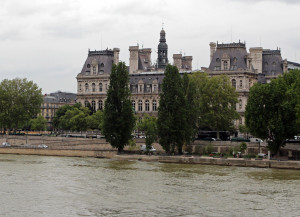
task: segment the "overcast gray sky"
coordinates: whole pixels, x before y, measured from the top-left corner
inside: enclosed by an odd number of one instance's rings
[[[0,0],[0,79],[26,78],[32,80],[40,86],[45,94],[59,90],[76,93],[76,76],[80,72],[88,53],[88,49],[97,50],[116,47],[120,48],[120,60],[129,63],[129,53],[128,48],[138,43],[145,48],[152,48],[152,60],[155,61],[157,57],[156,52],[161,28],[163,21],[169,52],[168,58],[172,61],[173,53],[181,53],[193,56],[193,69],[209,66],[209,45],[210,41],[222,43],[246,41],[247,48],[261,46],[267,49],[281,48],[282,57],[291,61],[300,62],[300,0],[240,0],[187,0],[183,1],[161,0],[58,0]]]

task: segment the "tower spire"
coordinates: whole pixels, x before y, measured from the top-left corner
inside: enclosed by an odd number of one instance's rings
[[[168,64],[168,45],[166,43],[166,39],[165,34],[166,36],[165,30],[163,28],[163,24],[162,26],[162,30],[160,32],[160,38],[158,46],[158,57],[157,61],[158,65],[158,69],[165,69],[167,64]]]

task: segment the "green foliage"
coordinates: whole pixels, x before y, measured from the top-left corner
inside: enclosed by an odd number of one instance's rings
[[[158,128],[159,142],[164,149],[168,153],[174,153],[176,148],[181,155],[182,149],[187,134],[185,133],[186,121],[186,107],[185,109],[186,102],[183,89],[183,83],[178,70],[176,66],[167,65],[165,72],[165,76],[163,80],[162,87],[162,92],[160,95],[160,105],[158,109]]]
[[[94,129],[92,130],[97,129],[101,130],[102,129],[103,121],[103,112],[100,110],[97,111],[92,114],[93,115],[87,116],[87,120],[88,128],[92,129]]]
[[[144,131],[146,138],[146,146],[147,150],[151,149],[152,143],[154,143],[157,139],[158,130],[157,129],[157,118],[152,116],[150,116],[146,114],[142,120],[138,125],[138,129]]]
[[[247,148],[247,144],[244,142],[241,143],[239,149],[240,147],[240,152],[244,152]]]
[[[204,73],[199,72],[191,74],[191,81],[195,83],[197,96],[197,108],[199,109],[198,126],[201,128],[208,128],[215,131],[230,131],[234,129],[233,120],[239,119],[239,115],[235,108],[237,102],[238,94],[235,89],[231,85],[228,77],[223,75],[219,76],[215,76],[210,78]]]
[[[298,110],[300,103],[300,70],[293,70],[288,72],[267,84],[256,84],[251,88],[245,114],[246,124],[252,135],[268,141],[268,147],[274,154],[278,153],[279,149],[284,146],[286,139],[291,138],[299,132],[299,121]]]
[[[62,127],[62,124],[60,120],[62,116],[64,116],[67,111],[73,108],[71,107],[73,106],[68,105],[64,105],[64,106],[58,108],[57,111],[56,111],[52,121],[52,124],[54,128],[58,129]]]
[[[4,79],[0,84],[0,122],[3,128],[15,128],[22,127],[33,117],[37,115],[40,111],[40,107],[42,102],[43,102],[41,90],[33,81],[27,81],[27,79],[21,79],[17,78],[12,80]]]
[[[90,110],[86,107],[82,107],[79,103],[72,106],[68,105],[63,106],[58,109],[56,113],[54,118],[55,126],[57,128],[65,130],[79,131],[83,131],[87,130]]]
[[[135,118],[131,103],[130,96],[130,91],[128,86],[129,82],[129,77],[127,68],[126,64],[122,62],[117,65],[113,65],[112,70],[110,77],[110,83],[107,95],[107,99],[105,102],[104,114],[103,123],[103,133],[106,139],[113,147],[118,148],[118,152],[123,151],[125,145],[128,145],[131,135],[133,129],[135,125]]]
[[[183,88],[185,100],[186,102],[184,108],[185,106],[185,113],[184,111],[185,116],[184,133],[185,133],[184,137],[184,141],[185,145],[189,146],[190,142],[194,141],[196,135],[198,131],[198,127],[197,122],[199,115],[199,110],[197,106],[197,100],[196,83],[191,81],[191,77],[190,77],[185,73],[183,76]]]
[[[47,121],[43,116],[39,115],[37,118],[33,119],[30,120],[31,129],[35,130],[36,131],[45,131],[47,127]]]

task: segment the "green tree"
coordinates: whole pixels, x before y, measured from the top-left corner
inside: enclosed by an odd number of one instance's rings
[[[197,88],[198,102],[199,113],[198,124],[201,129],[205,127],[215,131],[230,131],[234,129],[233,121],[239,118],[239,115],[236,110],[236,106],[238,95],[234,87],[231,86],[230,82],[228,77],[224,75],[216,76],[210,78],[205,74],[200,72],[198,73],[194,73],[191,80],[196,83]],[[219,139],[219,132],[218,137]]]
[[[244,138],[245,136],[246,133],[248,138],[248,136],[249,130],[246,125],[239,125],[238,128],[240,132],[244,134]]]
[[[40,112],[40,107],[42,102],[43,102],[41,90],[33,81],[27,81],[27,79],[23,79],[15,78],[17,79],[10,80],[6,79],[1,82],[0,87],[0,120],[2,127],[10,129],[26,125],[30,119],[35,116]]]
[[[157,139],[157,132],[158,134],[157,125],[157,118],[152,116],[147,115],[146,114],[140,123],[139,122],[138,128],[143,131],[144,131],[146,138],[146,146],[147,150],[151,149],[152,143],[154,143]]]
[[[36,131],[45,131],[47,127],[47,121],[43,116],[39,115],[38,116],[38,117],[34,119],[31,119],[30,121],[31,129],[35,130]]]
[[[181,154],[183,145],[186,138],[185,128],[186,126],[186,101],[184,95],[183,87],[183,83],[178,70],[176,66],[167,65],[165,72],[165,76],[163,80],[162,87],[162,92],[160,95],[160,105],[158,109],[158,120],[157,122],[158,126],[158,130],[159,142],[167,153],[174,153],[176,148],[177,148],[179,154]]]
[[[56,111],[52,121],[53,128],[60,129],[61,129],[62,125],[60,120],[62,116],[64,116],[67,111],[73,108],[71,107],[73,106],[68,105],[64,105],[64,106],[58,108],[57,111]]]
[[[300,80],[300,70],[294,70],[281,76],[267,84],[255,84],[252,88],[251,87],[245,114],[246,124],[251,134],[262,139],[266,139],[268,142],[268,147],[274,154],[278,154],[279,149],[284,146],[287,139],[291,138],[299,132],[299,126],[297,122],[297,108],[299,105],[300,92],[299,88]]]
[[[75,106],[74,106],[70,108],[72,109],[67,110],[65,114],[60,118],[60,125],[62,129],[66,130],[79,131],[83,131],[87,129],[88,125],[87,118],[90,112],[90,110],[86,107],[81,107],[79,108]]]
[[[192,140],[193,142],[198,131],[198,125],[197,121],[199,116],[199,110],[197,106],[198,100],[196,88],[196,84],[195,82],[191,82],[191,77],[190,77],[185,73],[183,76],[183,88],[185,99],[185,117],[184,132],[185,130],[184,141],[185,145],[189,145]]]
[[[103,123],[103,133],[106,139],[113,147],[118,148],[119,152],[123,151],[124,147],[129,144],[129,140],[131,139],[131,135],[132,131],[135,126],[135,118],[131,103],[130,96],[131,94],[129,88],[129,76],[127,66],[122,61],[117,65],[113,65],[112,70],[110,77],[110,83],[105,103]]]
[[[103,121],[103,112],[101,110],[97,110],[97,112],[96,112],[91,115],[87,117],[88,128],[92,129],[94,129],[92,130],[97,129],[101,130],[102,129]]]

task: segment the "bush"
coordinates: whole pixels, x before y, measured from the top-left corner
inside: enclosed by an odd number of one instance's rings
[[[241,143],[239,149],[240,147],[240,152],[244,152],[247,148],[247,144],[244,142]]]
[[[249,155],[245,155],[242,157],[247,158],[256,158],[256,155],[254,154],[247,154]]]

